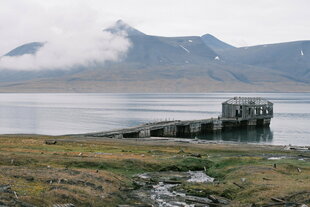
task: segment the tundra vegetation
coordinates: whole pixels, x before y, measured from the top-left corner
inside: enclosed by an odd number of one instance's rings
[[[215,182],[205,183],[192,183],[181,180],[176,188],[188,195],[202,197],[219,197],[230,201],[226,206],[269,206],[273,203],[289,202],[297,205],[310,204],[310,150],[301,151],[297,150],[285,150],[283,146],[276,146],[241,144],[223,144],[209,143],[199,144],[179,142],[164,140],[152,140],[148,141],[136,139],[119,140],[115,139],[89,139],[77,137],[53,137],[33,135],[1,135],[0,140],[0,205],[15,206],[52,206],[56,204],[72,203],[76,206],[103,206],[132,205],[146,204],[148,201],[142,201],[130,193],[141,188],[136,181],[136,174],[165,172],[176,173],[191,171],[203,171],[208,175],[215,178]]]

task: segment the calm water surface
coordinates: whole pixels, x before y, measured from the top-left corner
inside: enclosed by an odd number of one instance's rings
[[[271,123],[270,129],[247,130],[228,132],[211,137],[203,137],[201,138],[228,141],[255,142],[273,144],[281,144],[310,145],[310,93],[260,93],[256,94],[228,93],[186,94],[89,94],[53,94],[49,93],[35,94],[26,94],[0,94],[0,134],[17,134],[17,133],[54,135],[83,133],[101,131],[137,125],[143,123],[164,120],[181,120],[200,119],[220,116],[221,108],[221,103],[230,98],[236,96],[254,96],[264,97],[274,102],[274,117]]]

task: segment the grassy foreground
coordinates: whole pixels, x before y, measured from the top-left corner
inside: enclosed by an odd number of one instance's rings
[[[270,146],[226,144],[195,144],[165,141],[143,141],[135,139],[131,140],[97,139],[84,140],[71,137],[56,137],[21,135],[2,135],[0,139],[0,205],[17,206],[50,206],[57,204],[72,203],[76,206],[116,206],[120,204],[138,204],[139,200],[130,197],[130,190],[134,188],[133,176],[138,173],[164,171],[206,170],[207,174],[216,178],[216,182],[208,184],[196,184],[184,183],[180,186],[192,195],[206,196],[212,194],[232,200],[228,206],[262,206],[273,203],[272,198],[284,199],[289,198],[295,202],[301,201],[306,204],[310,204],[310,197],[304,198],[295,198],[298,193],[310,191],[310,152],[288,151],[279,146]],[[48,139],[58,140],[56,144],[48,145],[44,143]],[[269,157],[280,157],[284,155],[288,158],[277,160],[268,160]]]

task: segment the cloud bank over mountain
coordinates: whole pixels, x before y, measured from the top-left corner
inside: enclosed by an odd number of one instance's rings
[[[33,0],[8,0],[1,1],[0,12],[0,37],[2,41],[0,47],[0,56],[10,49],[28,42],[39,41],[46,41],[48,36],[63,30],[76,31],[83,31],[90,28],[105,28],[117,19],[123,19],[131,25],[147,34],[162,36],[200,36],[207,32],[237,47],[271,43],[310,39],[310,15],[309,11],[310,5],[310,0],[283,0],[279,1],[263,0],[258,1],[236,0],[197,0],[193,1],[187,0],[108,0],[104,1],[100,0],[55,0],[51,1]]]
[[[102,64],[107,61],[116,61],[126,54],[126,52],[130,46],[130,41],[123,35],[100,31],[89,31],[85,28],[86,31],[74,32],[61,32],[50,37],[51,38],[42,44],[42,46],[38,45],[36,46],[41,47],[38,51],[34,51],[34,53],[10,56],[10,53],[0,59],[0,69],[25,70],[34,70],[57,69],[70,69],[77,66],[81,67],[95,66],[93,65]],[[29,47],[28,50],[33,51]],[[28,45],[30,47],[33,45]]]
[[[126,37],[120,34],[112,34],[101,30],[109,25],[113,22],[106,19],[101,18],[108,15],[105,13],[101,13],[89,3],[81,0],[55,1],[51,2],[36,0],[31,0],[27,1],[21,0],[12,0],[1,3],[0,12],[0,26],[1,32],[0,37],[1,41],[0,52],[0,69],[29,70],[60,69],[67,69],[77,65],[86,67],[98,62],[102,63],[108,60],[115,61],[127,52],[130,43]],[[29,54],[21,55],[16,57],[2,56],[15,47],[30,42],[40,42],[45,44],[35,55]]]

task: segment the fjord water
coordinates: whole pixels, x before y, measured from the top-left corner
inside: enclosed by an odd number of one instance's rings
[[[74,93],[70,94],[42,93],[34,93],[30,94],[20,93],[5,93],[0,95],[0,134],[42,134],[51,135],[74,134],[103,131],[138,125],[143,123],[164,120],[180,120],[201,119],[213,117],[218,117],[221,113],[221,103],[230,98],[236,96],[262,97],[266,98],[274,103],[274,117],[269,128],[259,129],[227,131],[219,134],[204,136],[199,138],[220,141],[226,141],[249,142],[267,144],[277,144],[310,145],[310,93],[217,93],[195,94],[128,94]]]

